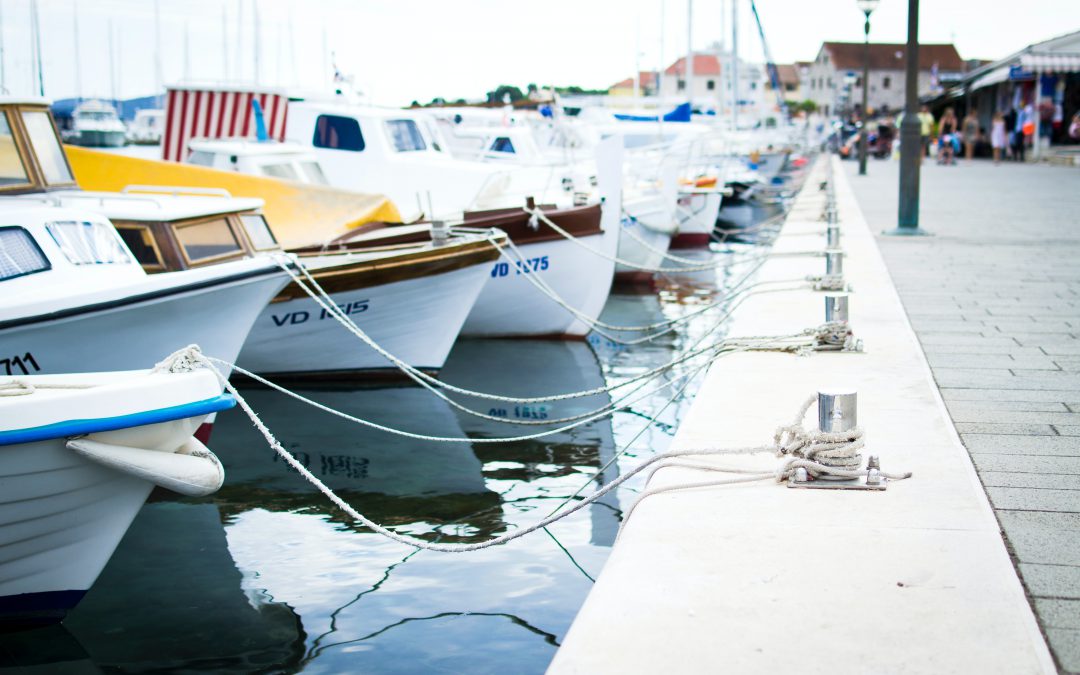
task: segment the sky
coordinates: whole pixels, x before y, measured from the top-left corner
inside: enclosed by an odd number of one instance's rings
[[[374,103],[399,106],[436,97],[477,99],[499,84],[578,86],[603,89],[639,69],[653,70],[687,52],[687,0],[38,0],[45,96],[52,99],[71,97],[127,98],[155,93],[160,58],[160,81],[237,81],[297,89],[317,89],[330,87],[334,63]],[[1037,0],[1002,4],[980,0],[920,0],[920,41],[954,43],[963,58],[998,59],[1031,43],[1080,29],[1080,0]],[[854,0],[756,0],[769,46],[777,63],[813,59],[823,41],[862,41],[863,20]],[[0,0],[1,85],[12,95],[37,95],[32,57],[31,0]],[[690,34],[695,50],[731,37],[731,6],[737,1],[739,54],[751,61],[763,61],[762,44],[751,16],[749,0],[694,0]],[[906,42],[907,0],[883,0],[872,18],[871,41]]]

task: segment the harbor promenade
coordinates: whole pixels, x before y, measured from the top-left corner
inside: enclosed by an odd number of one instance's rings
[[[840,673],[1053,673],[1056,669],[999,530],[994,511],[950,419],[880,253],[874,232],[882,228],[865,221],[845,170],[833,159],[846,280],[851,286],[851,328],[866,344],[866,353],[816,353],[807,357],[771,352],[738,353],[719,360],[712,367],[671,447],[684,450],[735,448],[768,444],[777,425],[788,424],[809,393],[843,387],[858,391],[858,425],[866,434],[867,453],[880,456],[883,471],[914,473],[911,479],[891,482],[885,492],[790,489],[773,481],[678,490],[647,497],[630,515],[610,557],[550,667],[549,673],[639,672]],[[802,290],[753,296],[734,314],[729,335],[777,335],[821,324],[825,304],[821,292]],[[783,254],[824,249],[823,193],[815,189],[830,158],[821,159],[772,250]],[[761,269],[761,280],[794,279],[825,271],[822,257],[775,256]],[[768,453],[703,457],[694,461],[744,471],[770,471],[782,461]],[[716,476],[688,467],[669,467],[656,473],[649,487],[686,485]]]
[[[915,239],[878,237],[879,246],[951,416],[989,497],[1011,554],[1058,665],[1063,672],[1080,673],[1080,169],[1059,166],[976,163],[942,167],[927,161],[921,169],[921,226],[935,236]],[[898,162],[870,162],[867,176],[856,176],[857,163],[845,162],[845,169],[870,228],[877,233],[896,223]]]

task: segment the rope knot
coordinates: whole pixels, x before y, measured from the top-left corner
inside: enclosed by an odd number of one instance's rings
[[[164,372],[173,373],[190,372],[208,366],[208,360],[202,353],[198,345],[192,344],[174,352],[155,365],[151,372],[156,373]]]

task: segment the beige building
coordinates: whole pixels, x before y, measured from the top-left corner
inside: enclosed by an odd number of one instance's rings
[[[860,43],[824,42],[817,56],[806,69],[803,81],[803,98],[813,100],[825,115],[846,115],[861,108],[864,45]],[[869,79],[868,106],[871,114],[885,114],[897,112],[903,108],[905,97],[906,44],[871,43],[869,47]],[[940,90],[944,85],[958,81],[965,71],[965,64],[952,44],[920,44],[919,49],[919,64],[918,87],[920,97]]]

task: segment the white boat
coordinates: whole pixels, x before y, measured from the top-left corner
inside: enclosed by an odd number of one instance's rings
[[[190,141],[188,145],[190,151],[184,162],[196,165],[227,171],[270,177],[313,185],[330,185],[314,153],[310,148],[293,142],[257,141],[242,139],[208,139],[198,138]]]
[[[24,199],[0,199],[0,209],[5,225],[0,231],[0,376],[121,370],[153,365],[162,354],[196,342],[209,355],[233,363],[258,315],[289,278],[269,259],[241,259],[181,272],[147,275],[106,217],[83,209],[40,205]]]
[[[223,473],[220,463],[193,435],[206,416],[234,405],[232,397],[223,394],[217,376],[207,369],[180,373],[137,371],[0,378],[0,506],[0,626],[59,622],[94,583],[155,484],[190,495],[208,495],[222,485]]]
[[[481,234],[458,235],[440,246],[426,237],[422,243],[402,244],[393,240],[401,230],[377,230],[359,238],[365,248],[341,252],[323,252],[317,247],[299,253],[302,264],[335,303],[381,347],[412,366],[433,371],[440,368],[489,275],[487,264],[499,256],[498,245]],[[68,206],[78,205],[108,215],[146,272],[166,272],[149,278],[210,271],[240,262],[277,268],[281,250],[259,210],[262,200],[214,196],[179,196],[154,192],[168,188],[143,187],[130,193],[92,193],[61,191],[50,193],[50,198]],[[394,372],[397,367],[342,326],[295,282],[278,286],[278,294],[247,310],[251,328],[238,355],[230,361],[259,374],[324,377],[377,371]]]
[[[131,143],[141,145],[159,145],[162,140],[165,121],[163,109],[143,109],[137,111],[133,120],[127,130],[127,140]]]
[[[98,100],[90,100],[79,104],[72,113],[71,124],[66,140],[73,144],[90,147],[120,147],[125,145],[127,132],[114,107],[106,102]]]
[[[627,196],[622,221],[623,232],[619,241],[618,258],[633,265],[621,264],[616,265],[616,279],[628,282],[645,282],[652,278],[654,269],[673,267],[665,263],[665,258],[677,229],[676,217],[672,207],[672,200],[662,192],[651,190]]]
[[[671,242],[671,248],[684,248],[707,247],[714,231],[721,207],[725,191],[714,187],[680,186],[676,209],[677,233]]]

